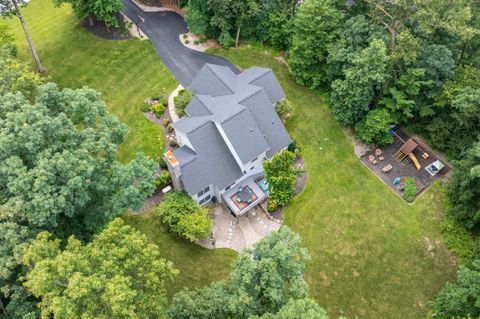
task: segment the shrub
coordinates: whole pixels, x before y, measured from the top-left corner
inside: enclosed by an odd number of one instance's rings
[[[185,40],[185,44],[189,44],[191,42],[189,40]]]
[[[166,118],[166,119],[163,120],[162,123],[163,126],[168,127],[170,123],[170,120]]]
[[[180,90],[178,94],[174,99],[175,109],[175,111],[179,117],[185,116],[186,115],[185,110],[186,107],[191,100],[193,96],[192,92],[189,91],[184,89],[185,90]]]
[[[162,222],[168,225],[171,231],[191,241],[199,240],[207,238],[211,231],[213,223],[208,215],[208,211],[202,207],[186,193],[182,192],[174,192],[166,195],[164,200],[158,207],[155,214],[160,217]]]
[[[272,159],[264,162],[263,165],[265,172],[265,177],[268,183],[269,191],[269,199],[280,205],[285,205],[292,199],[295,194],[296,178],[297,172],[294,167],[295,155],[287,150],[280,153],[275,154]]]
[[[159,164],[160,168],[165,169],[167,169],[168,166],[166,161],[164,157],[162,156],[161,155],[159,162]]]
[[[168,124],[167,129],[168,132],[172,132],[174,129],[172,124]]]
[[[205,37],[201,37],[199,40],[200,44],[201,42],[202,44],[207,42],[209,40]]]
[[[293,140],[292,143],[290,143],[287,149],[289,151],[293,153],[298,157],[301,156],[301,147],[297,145],[295,140]]]
[[[284,123],[288,121],[292,114],[293,113],[291,104],[290,103],[287,99],[283,99],[282,101],[276,103],[275,109],[277,113],[280,117]]]
[[[176,140],[175,139],[171,139],[173,140],[170,140],[170,146],[174,147],[178,146],[178,144]]]
[[[141,110],[143,113],[150,112],[151,110],[151,105],[149,103],[145,102],[141,105]]]
[[[165,110],[165,106],[162,104],[160,103],[156,103],[158,104],[153,105],[151,109],[154,114],[157,118],[160,118],[162,114],[163,114]]]
[[[158,99],[159,102],[157,103],[160,103],[166,107],[168,106],[168,98],[166,97],[162,97]]]
[[[194,45],[199,45],[200,41],[199,43],[199,40],[195,40],[194,43]]]
[[[176,226],[176,232],[182,235],[187,239],[193,242],[197,240],[205,239],[209,236],[212,230],[213,221],[208,215],[208,209],[204,208],[200,208],[196,213],[183,215]]]
[[[188,37],[188,35],[187,34],[183,34],[183,39],[187,39]]]
[[[168,171],[161,171],[158,177],[155,178],[154,183],[157,188],[160,187],[164,187],[170,184],[171,183],[171,179],[170,175]]]
[[[277,210],[278,206],[277,202],[275,200],[271,199],[269,199],[267,205],[267,209],[269,212],[273,212]]]
[[[417,192],[417,188],[415,184],[415,180],[411,177],[407,177],[405,181],[404,193],[403,194],[404,199],[408,202],[412,202],[414,199]]]

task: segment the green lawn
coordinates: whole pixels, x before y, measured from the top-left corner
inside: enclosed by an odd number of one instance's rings
[[[54,8],[51,0],[33,0],[23,11],[34,42],[51,79],[62,87],[78,88],[84,86],[89,86],[101,92],[109,110],[120,118],[130,128],[126,141],[120,148],[119,159],[125,161],[132,159],[136,152],[143,152],[153,157],[163,153],[164,141],[161,128],[147,120],[140,111],[139,107],[146,97],[157,92],[167,95],[178,85],[176,81],[159,59],[149,41],[132,40],[128,41],[108,41],[90,34],[82,29],[68,7]],[[139,229],[158,245],[164,257],[172,261],[181,272],[174,285],[168,289],[171,294],[185,286],[202,286],[210,282],[224,278],[229,272],[230,264],[237,254],[228,250],[208,250],[181,240],[173,236],[150,214],[142,216],[127,215],[123,216],[127,222]],[[8,21],[15,32],[21,57],[33,64],[20,24],[16,18]]]
[[[285,65],[266,51],[248,46],[237,49],[223,50],[215,49],[210,52],[228,57],[233,63],[242,68],[247,68],[253,65],[265,66],[273,69],[295,109],[295,114],[286,127],[302,148],[308,172],[308,180],[304,192],[291,203],[284,212],[285,223],[300,234],[312,257],[308,265],[306,276],[311,288],[311,293],[332,316],[345,315],[349,318],[425,318],[428,310],[426,302],[433,297],[446,281],[453,278],[455,269],[454,261],[442,241],[440,226],[443,216],[443,195],[441,186],[437,184],[412,205],[407,204],[395,194],[364,166],[354,154],[352,143],[343,130],[335,120],[325,102],[325,96],[298,85],[291,78]],[[431,253],[427,251],[429,244],[435,247]]]
[[[352,143],[333,118],[322,95],[295,84],[290,77],[285,66],[267,52],[248,47],[232,50],[215,50],[214,53],[225,55],[240,67],[259,65],[273,68],[295,108],[295,114],[288,124],[289,131],[302,147],[308,171],[308,182],[305,190],[285,211],[285,223],[301,234],[312,258],[308,265],[307,276],[312,293],[334,318],[341,314],[353,318],[425,318],[428,308],[426,304],[447,280],[453,278],[455,267],[453,260],[444,246],[440,233],[440,223],[443,217],[443,195],[440,185],[435,186],[411,206],[399,198],[361,164],[353,153]],[[160,129],[146,120],[139,110],[139,105],[145,97],[155,92],[166,94],[175,88],[177,83],[158,59],[149,41],[105,41],[82,30],[68,8],[57,9],[52,7],[51,0],[32,0],[24,12],[35,43],[52,79],[63,87],[79,87],[87,85],[101,92],[110,110],[129,126],[129,133],[118,157],[124,161],[131,159],[138,150],[153,156],[160,154],[164,145]],[[158,245],[164,256],[174,262],[181,271],[179,278],[169,291],[173,292],[184,286],[201,286],[226,276],[235,253],[225,250],[210,251],[182,241],[171,235],[150,213],[142,216],[124,215],[125,220],[139,229]],[[32,61],[18,21],[12,20],[22,58]],[[435,248],[430,252],[426,251],[429,246]]]

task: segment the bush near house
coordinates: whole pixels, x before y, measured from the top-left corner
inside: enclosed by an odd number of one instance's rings
[[[417,188],[415,184],[415,180],[411,177],[407,177],[405,181],[405,186],[403,195],[404,199],[408,202],[412,202],[414,199],[417,192]]]
[[[185,192],[175,192],[166,195],[164,201],[158,207],[155,214],[160,217],[163,223],[167,224],[171,231],[191,241],[201,240],[207,238],[211,233],[213,222],[208,215],[208,210],[202,207]]]
[[[263,165],[265,172],[265,177],[269,186],[269,203],[276,203],[279,205],[285,205],[292,199],[295,194],[296,177],[297,173],[294,167],[295,158],[296,158],[295,154],[287,150],[283,151],[283,152],[275,154],[272,159],[264,162]]]
[[[291,117],[293,112],[291,104],[287,99],[283,99],[276,104],[275,109],[275,110],[284,123],[286,123],[290,117]]]
[[[193,96],[192,92],[188,90],[184,89],[179,91],[178,95],[174,98],[175,110],[175,111],[179,117],[185,116],[186,115],[185,110],[186,107],[191,100]]]
[[[164,187],[171,183],[171,179],[170,175],[168,171],[161,171],[159,175],[154,181],[154,183],[157,188],[160,187]]]
[[[163,104],[159,103],[155,104],[151,107],[151,110],[157,118],[160,118],[164,112],[165,110],[165,106]]]

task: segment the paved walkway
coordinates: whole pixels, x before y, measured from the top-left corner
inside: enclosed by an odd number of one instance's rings
[[[179,39],[179,35],[188,32],[187,27],[182,17],[178,13],[168,11],[162,12],[146,12],[130,0],[122,0],[124,5],[124,12],[133,23],[137,23],[145,35],[151,40],[155,47],[158,54],[163,62],[183,87],[187,87],[205,63],[209,63],[227,66],[238,75],[239,70],[229,61],[225,58],[193,50],[184,46]]]
[[[281,223],[268,218],[264,211],[258,207],[250,212],[247,216],[242,217],[239,222],[220,204],[209,206],[211,216],[214,220],[213,237],[198,243],[208,249],[219,248],[229,248],[239,252],[246,248],[252,248],[258,242],[267,236],[272,232],[277,230],[281,227]]]

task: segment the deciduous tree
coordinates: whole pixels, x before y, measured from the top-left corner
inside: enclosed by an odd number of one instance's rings
[[[463,157],[462,159],[455,162],[455,170],[451,181],[447,190],[449,204],[448,213],[468,229],[472,229],[476,226],[480,225],[480,142],[474,145]]]
[[[301,5],[295,17],[293,30],[292,41],[287,60],[291,69],[291,73],[297,82],[311,88],[317,88],[327,80],[325,67],[328,47],[334,41],[343,17],[342,13],[335,7],[335,1],[331,0],[310,0]]]
[[[358,53],[356,57],[352,60],[352,66],[344,70],[345,78],[336,80],[332,83],[332,92],[331,99],[333,112],[338,121],[345,126],[351,126],[363,119],[363,118],[368,111],[376,94],[381,88],[387,76],[385,72],[388,60],[385,43],[382,40],[374,39],[369,46]]]
[[[265,177],[268,183],[269,195],[269,200],[273,201],[277,204],[282,205],[286,205],[295,194],[296,177],[297,173],[294,167],[295,158],[295,154],[287,150],[280,153],[275,154],[272,159],[264,162],[263,165],[265,172]]]
[[[357,134],[360,139],[364,142],[368,144],[389,144],[393,142],[393,137],[389,133],[390,125],[394,123],[389,113],[386,109],[373,109],[368,112],[364,120],[358,123],[355,128]]]
[[[0,97],[0,125],[2,133],[0,140],[2,151],[0,155],[0,179],[2,183],[0,194],[3,210],[12,214],[14,218],[35,227],[50,229],[62,226],[61,230],[67,233],[75,233],[86,236],[117,216],[128,207],[137,208],[141,207],[146,196],[150,195],[154,189],[153,183],[155,166],[154,162],[141,155],[128,164],[123,165],[115,160],[118,145],[122,144],[127,128],[115,117],[108,114],[105,105],[100,99],[98,93],[88,88],[73,90],[67,89],[60,91],[55,84],[50,83],[42,87],[34,106],[19,94],[15,95],[9,94]]]
[[[213,226],[213,222],[208,214],[208,210],[202,207],[185,192],[176,192],[165,195],[165,200],[158,206],[156,213],[161,218],[162,222],[167,224],[173,232],[191,241],[201,240],[207,238],[210,234]]]
[[[432,304],[436,319],[437,318],[443,319],[458,318],[478,318],[480,315],[480,260],[476,260],[470,267],[461,266],[457,272],[457,277],[456,282],[446,284],[445,286],[436,297]]]
[[[215,283],[203,289],[185,290],[176,294],[173,299],[169,309],[169,314],[173,319],[194,318],[202,319],[221,318],[247,318],[251,316],[260,316],[267,313],[276,313],[288,303],[289,305],[283,310],[286,314],[294,306],[288,301],[306,298],[308,294],[308,285],[303,277],[306,262],[309,257],[305,249],[300,247],[300,237],[285,226],[279,231],[270,235],[250,250],[244,250],[239,256],[233,266],[230,280]],[[219,298],[223,302],[218,302]]]
[[[270,313],[265,314],[261,317],[253,316],[248,319],[329,319],[326,313],[314,300],[309,298],[304,299],[292,299],[281,308],[278,312],[274,314]]]
[[[165,284],[173,280],[177,273],[172,264],[161,257],[157,246],[150,244],[145,236],[130,226],[126,226],[120,218],[112,222],[88,244],[84,245],[74,237],[69,238],[67,245],[62,249],[60,240],[52,238],[51,234],[44,232],[38,234],[37,239],[27,248],[23,257],[23,263],[30,269],[26,275],[25,286],[36,296],[41,299],[39,306],[43,318],[115,318],[164,318],[167,304]]]

